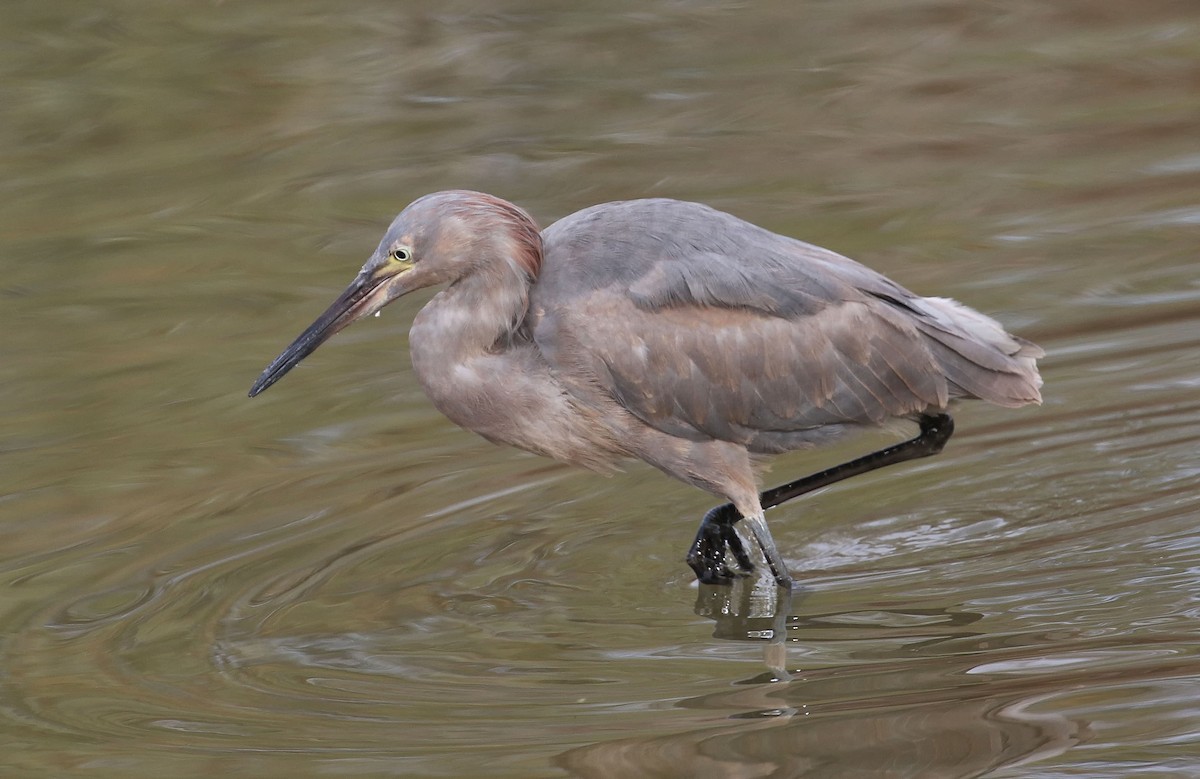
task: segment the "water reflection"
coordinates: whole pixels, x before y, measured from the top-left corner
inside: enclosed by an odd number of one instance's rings
[[[859,699],[860,710],[854,715],[827,713],[806,703],[799,680],[772,686],[756,686],[753,692],[688,700],[688,707],[725,711],[731,706],[754,707],[736,723],[676,735],[629,739],[594,745],[563,754],[558,762],[576,777],[642,776],[736,777],[859,777],[877,779],[900,777],[975,777],[1000,768],[1011,768],[1061,754],[1088,736],[1087,726],[1057,714],[1042,714],[1036,710],[1044,695],[989,695],[980,699],[966,696],[962,700],[897,703]]]
[[[803,597],[791,601],[785,594],[773,603],[752,585],[732,589],[703,588],[696,611],[717,623],[715,636],[761,643],[769,671],[735,683],[733,690],[682,699],[674,705],[688,710],[717,713],[726,723],[710,722],[695,730],[606,741],[566,752],[556,761],[574,776],[684,776],[893,777],[908,776],[973,777],[1001,768],[1014,768],[1061,754],[1093,736],[1088,723],[1053,711],[1058,697],[1092,689],[1103,664],[1128,669],[1130,663],[1149,664],[1131,680],[1122,673],[1122,682],[1175,676],[1197,667],[1195,658],[1179,659],[1175,652],[1118,650],[1114,653],[1094,644],[1069,656],[1046,656],[1053,639],[1014,641],[1009,651],[995,652],[1007,643],[963,627],[980,621],[983,615],[959,612],[795,614]],[[789,651],[804,658],[809,646],[825,642],[862,645],[852,674],[847,668],[782,670],[770,667]],[[1009,658],[977,665],[977,658],[984,653]],[[943,644],[952,643],[957,660],[947,664]],[[785,624],[786,642],[779,641],[778,625]],[[881,653],[881,644],[895,647]]]

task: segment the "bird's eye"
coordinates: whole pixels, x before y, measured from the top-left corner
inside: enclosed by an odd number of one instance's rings
[[[411,251],[405,248],[396,248],[391,251],[390,255],[392,260],[399,262],[410,262],[412,255]]]

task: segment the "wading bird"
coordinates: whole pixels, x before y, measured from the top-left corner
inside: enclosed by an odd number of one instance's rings
[[[434,405],[452,421],[489,439],[601,472],[612,472],[623,458],[639,458],[669,475],[730,501],[707,512],[686,558],[702,583],[725,584],[755,568],[734,524],[745,522],[780,587],[792,581],[766,525],[763,510],[846,477],[939,452],[954,429],[947,407],[957,399],[980,399],[1009,408],[1039,402],[1038,346],[1005,332],[997,322],[950,299],[917,296],[877,272],[828,250],[779,235],[700,204],[663,199],[610,202],[581,210],[540,231],[527,212],[502,199],[474,191],[446,191],[419,198],[398,215],[352,284],[261,375],[248,394],[260,394],[342,328],[416,289],[446,285],[414,318],[409,349],[417,378]],[[896,419],[915,420],[921,432],[910,440],[758,494],[755,457],[809,447],[856,429],[879,426]]]

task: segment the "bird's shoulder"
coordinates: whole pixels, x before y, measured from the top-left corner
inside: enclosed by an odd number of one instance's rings
[[[860,299],[865,294],[911,297],[910,293],[874,271],[835,252],[773,232],[703,204],[669,199],[646,199],[605,203],[584,209],[555,222],[543,232],[544,258],[534,296],[551,307],[595,295],[622,295],[645,311],[688,306],[749,309],[772,316],[795,318],[817,313],[829,304]]]

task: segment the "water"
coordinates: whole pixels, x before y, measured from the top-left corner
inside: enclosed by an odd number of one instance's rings
[[[1200,93],[1196,89],[1200,11],[1188,4],[1104,0],[978,4],[868,0],[811,4],[454,2],[34,3],[0,5],[3,121],[0,125],[0,387],[0,543],[0,765],[5,776],[539,776],[1119,777],[1199,775],[1199,611],[1200,296],[1195,248],[1200,227]],[[406,325],[427,296],[407,299],[342,334],[261,399],[244,397],[257,372],[346,285],[394,213],[418,194],[451,187],[479,188],[519,202],[544,223],[594,202],[641,196],[692,198],[861,259],[922,293],[959,297],[1044,346],[1045,406],[1017,411],[965,406],[943,456],[866,476],[771,513],[774,534],[803,587],[789,605],[694,589],[681,556],[709,499],[638,465],[609,481],[488,444],[444,422],[421,395],[406,359]],[[883,434],[776,461],[771,478],[781,481],[895,440]]]

